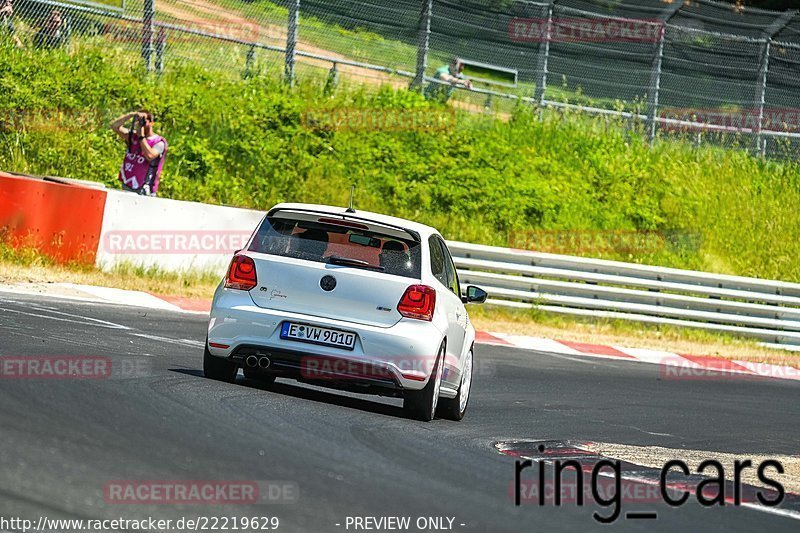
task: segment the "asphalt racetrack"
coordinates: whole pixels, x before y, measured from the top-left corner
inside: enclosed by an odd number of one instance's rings
[[[0,357],[87,356],[109,358],[114,370],[106,379],[0,379],[0,517],[91,519],[218,516],[279,517],[278,532],[356,531],[352,517],[411,517],[412,532],[419,517],[445,518],[436,530],[511,532],[608,529],[653,531],[798,531],[798,517],[732,506],[704,508],[692,502],[675,509],[662,503],[624,504],[622,516],[612,525],[602,527],[592,516],[593,506],[513,504],[515,458],[499,454],[493,444],[504,439],[568,439],[748,454],[797,454],[800,441],[800,382],[775,380],[663,380],[656,365],[551,355],[502,347],[477,346],[473,395],[467,415],[461,423],[439,420],[424,424],[404,417],[400,400],[345,393],[279,380],[271,390],[240,377],[235,385],[204,379],[201,360],[207,319],[202,316],[0,293]],[[106,487],[115,480],[253,480],[282,483],[298,492],[277,502],[241,505],[127,504],[112,501]],[[630,511],[656,512],[656,519],[625,518]]]

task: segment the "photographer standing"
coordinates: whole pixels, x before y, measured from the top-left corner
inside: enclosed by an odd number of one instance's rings
[[[123,114],[111,124],[111,129],[117,133],[127,144],[127,151],[118,177],[124,190],[137,193],[141,195],[156,196],[162,169],[167,150],[167,140],[153,132],[153,119],[152,114],[144,110]],[[132,119],[131,129],[126,128],[123,124]]]

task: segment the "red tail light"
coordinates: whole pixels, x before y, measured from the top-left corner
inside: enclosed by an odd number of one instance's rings
[[[432,321],[436,298],[436,293],[434,288],[424,285],[413,285],[407,288],[397,307],[398,310],[403,317],[428,321]]]
[[[229,268],[225,283],[226,288],[245,290],[252,290],[257,284],[257,280],[255,264],[252,258],[242,255],[234,255]]]

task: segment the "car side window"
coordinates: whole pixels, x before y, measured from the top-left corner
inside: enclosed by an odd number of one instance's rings
[[[452,257],[445,243],[440,240],[440,244],[444,251],[445,259],[445,266],[447,277],[447,285],[456,296],[461,297],[460,287],[456,268],[452,259]]]
[[[445,256],[439,241],[434,235],[429,238],[429,243],[431,267],[432,274],[444,285],[448,286],[445,262]]]

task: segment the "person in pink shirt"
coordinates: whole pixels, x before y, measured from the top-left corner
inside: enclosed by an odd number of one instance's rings
[[[127,150],[118,177],[124,190],[148,196],[156,196],[159,184],[160,177],[168,148],[166,139],[154,133],[153,128],[154,123],[152,114],[145,110],[128,113],[117,118],[111,125],[111,129],[117,133],[127,144]],[[127,128],[123,125],[131,119],[131,128]]]

